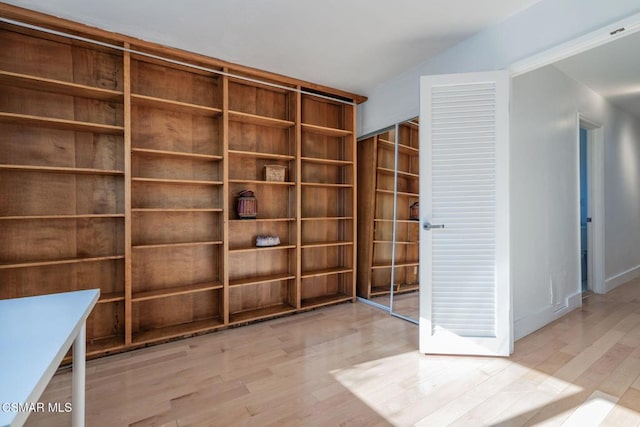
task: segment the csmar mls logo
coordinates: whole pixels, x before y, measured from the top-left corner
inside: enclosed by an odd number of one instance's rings
[[[44,402],[27,402],[23,403],[15,402],[5,402],[0,405],[0,411],[7,413],[30,412],[43,412],[64,413],[72,411],[72,404],[69,402],[49,402],[45,404]]]

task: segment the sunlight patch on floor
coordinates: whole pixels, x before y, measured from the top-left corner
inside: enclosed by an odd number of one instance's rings
[[[601,425],[604,420],[616,405],[618,398],[596,390],[582,405],[580,405],[562,425],[564,427],[583,427],[587,425]]]
[[[503,423],[523,425],[539,411],[563,399],[569,400],[584,391],[581,387],[566,381],[528,368],[505,358],[438,356],[426,356],[416,352],[408,352],[389,357],[370,361],[330,372],[338,382],[390,423],[399,426],[409,425],[426,426],[455,424],[464,425],[493,425]],[[547,420],[548,424],[574,426],[598,425],[614,408],[618,399],[601,392],[595,392],[582,404],[551,415]]]

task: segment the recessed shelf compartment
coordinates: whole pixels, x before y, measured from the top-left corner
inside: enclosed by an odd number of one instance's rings
[[[249,286],[259,284],[286,280],[295,279],[295,274],[288,274],[280,274],[261,276],[257,276],[239,279],[230,280],[229,285],[230,287],[245,286]]]
[[[415,173],[406,172],[404,171],[398,170],[398,176],[401,176],[409,178],[419,178],[419,174]],[[381,167],[378,167],[377,170],[380,174],[381,173],[392,176],[395,175],[395,171],[392,169],[385,168]]]
[[[398,190],[397,195],[401,197],[407,197],[418,198],[420,194],[416,193],[408,192],[403,192],[399,191]],[[383,194],[387,194],[391,195],[395,194],[393,190],[377,189],[376,192]]]
[[[210,282],[206,283],[202,283],[166,288],[157,290],[134,293],[131,301],[136,302],[154,299],[172,297],[170,296],[196,293],[219,289],[223,289],[223,285],[219,282]]]
[[[86,353],[88,357],[104,355],[106,353],[118,351],[124,348],[125,342],[124,333],[119,335],[100,338],[87,339],[86,347]]]
[[[89,219],[93,218],[97,219],[104,218],[123,218],[126,216],[123,214],[78,214],[76,215],[72,214],[70,215],[37,215],[15,216],[6,216],[0,217],[0,220],[64,220],[85,219]]]
[[[230,266],[241,264],[245,266],[244,270],[236,269],[230,270],[229,287],[229,312],[231,324],[266,318],[296,310],[297,298],[295,275],[290,273],[295,259],[285,252],[276,252],[269,258],[252,254],[234,254],[230,256]]]
[[[353,165],[353,161],[349,160],[342,160],[322,158],[308,157],[301,157],[301,160],[306,163],[313,163],[329,165],[344,166],[348,166]]]
[[[143,102],[148,101],[152,103],[161,102],[168,106],[180,108],[185,105],[189,110],[183,112],[198,116],[200,112],[212,110],[216,114],[220,114],[221,100],[221,84],[219,76],[208,72],[191,69],[168,63],[154,63],[152,59],[136,56],[131,60],[132,97],[134,101]]]
[[[110,302],[98,303],[94,308],[88,318],[86,323],[87,345],[87,354],[93,355],[108,351],[115,351],[121,349],[125,343],[124,337],[125,329],[123,320],[124,318],[125,304],[124,299]]]
[[[296,220],[296,218],[292,218],[289,217],[285,218],[265,218],[243,219],[230,219],[230,223],[235,223],[247,225],[251,222],[259,223],[262,222],[292,222]]]
[[[133,336],[133,344],[136,345],[146,344],[169,339],[202,333],[221,328],[224,324],[221,318],[215,317],[208,319],[193,321],[156,328],[135,333]]]
[[[36,260],[12,263],[0,263],[0,269],[7,269],[20,268],[44,266],[52,265],[73,264],[78,263],[97,262],[111,260],[124,259],[124,255],[113,255],[109,256],[87,257],[45,260]]]
[[[281,128],[289,128],[294,126],[295,122],[287,120],[283,120],[269,117],[235,111],[229,111],[229,120],[235,122],[247,124],[262,126],[267,126]]]
[[[4,85],[17,87],[78,97],[96,99],[106,101],[118,102],[123,103],[123,92],[119,91],[90,86],[42,77],[0,70],[0,85]]]
[[[301,247],[304,249],[307,248],[321,247],[344,246],[353,245],[353,241],[325,241],[321,242],[316,242],[302,243]]]
[[[57,167],[40,166],[18,165],[12,165],[0,164],[0,170],[29,172],[42,173],[53,173],[76,174],[101,175],[124,175],[124,171],[114,170],[107,170],[83,168]]]
[[[291,186],[295,186],[295,182],[287,182],[289,181],[282,182],[276,181],[254,180],[232,179],[229,180],[230,183],[239,184],[263,185],[270,185]]]
[[[351,131],[347,130],[315,125],[306,123],[302,123],[302,128],[303,132],[306,132],[325,136],[336,137],[345,137],[353,134]]]
[[[0,262],[3,268],[36,265],[44,265],[43,263],[60,263],[83,262],[80,260],[113,256],[124,252],[124,243],[117,237],[122,231],[124,226],[123,221],[116,218],[101,218],[99,219],[80,219],[69,221],[46,221],[0,222]]]
[[[223,159],[223,157],[219,155],[213,155],[196,153],[182,152],[166,150],[160,150],[144,148],[132,148],[131,152],[137,155],[145,155],[152,156],[169,157],[192,159],[201,160],[218,161]]]
[[[248,157],[253,157],[261,159],[269,159],[287,161],[295,159],[295,156],[291,155],[271,153],[236,150],[228,150],[228,154],[231,156]]]
[[[132,180],[132,209],[135,211],[140,209],[167,210],[174,210],[221,209],[222,201],[222,186],[218,184],[192,185],[185,183],[166,182],[160,181]]]
[[[247,310],[230,314],[230,325],[245,323],[252,321],[266,319],[284,315],[285,314],[296,312],[296,308],[287,304],[278,304],[276,305]]]
[[[223,185],[223,181],[214,181],[194,180],[176,179],[154,178],[133,177],[131,181],[136,182],[157,183],[187,185],[211,185],[218,186]]]
[[[333,275],[344,273],[348,273],[353,272],[353,268],[343,267],[336,267],[332,268],[322,269],[317,270],[303,271],[301,278],[308,278]]]
[[[395,268],[408,267],[415,267],[419,266],[419,262],[417,261],[412,262],[408,261],[404,262],[396,262],[395,264]],[[393,267],[391,263],[388,263],[384,264],[374,264],[371,269],[390,269]]]
[[[276,246],[260,247],[249,247],[230,249],[229,252],[232,253],[237,253],[254,252],[258,251],[259,252],[264,252],[276,250],[295,249],[296,245],[285,244],[281,244]]]
[[[161,248],[178,247],[197,246],[220,245],[224,243],[221,241],[201,241],[197,242],[185,242],[163,243],[157,244],[135,245],[131,247],[134,249],[154,249]]]
[[[403,153],[417,156],[419,153],[419,149],[414,147],[409,146],[402,144],[398,144],[398,151]],[[378,137],[378,146],[387,150],[395,150],[395,142],[391,141]]]
[[[311,187],[317,187],[336,188],[353,188],[353,184],[328,183],[308,182],[302,182],[301,184],[302,186]]]
[[[98,301],[97,300],[97,304],[103,304],[117,302],[126,300],[125,299],[124,292],[111,292],[109,293],[101,293],[101,294]]]
[[[402,241],[396,240],[395,244],[398,245],[417,245],[420,243],[417,241]],[[391,244],[394,242],[391,240],[374,240],[373,243],[376,244]]]
[[[132,212],[142,213],[165,212],[220,212],[224,211],[220,208],[132,208]]]
[[[300,219],[303,221],[332,221],[349,220],[353,220],[353,217],[349,216],[329,216],[327,217],[305,217]]]
[[[72,131],[112,134],[122,134],[125,129],[121,126],[109,125],[71,120],[15,113],[5,112],[0,112],[0,123],[4,123],[22,125],[41,127]]]
[[[313,308],[345,302],[352,301],[354,297],[340,293],[336,293],[338,294],[325,295],[303,299],[301,306],[304,309]]]
[[[149,96],[137,94],[132,94],[131,96],[132,102],[142,106],[161,109],[202,116],[217,117],[222,114],[222,110],[218,108],[210,107],[203,105],[194,104]]]

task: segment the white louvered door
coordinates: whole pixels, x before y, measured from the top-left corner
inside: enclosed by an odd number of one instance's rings
[[[421,294],[420,309],[420,352],[432,354],[510,355],[512,348],[512,328],[509,265],[509,114],[510,74],[506,71],[430,76],[421,77],[420,142],[420,208],[421,212],[420,259]]]

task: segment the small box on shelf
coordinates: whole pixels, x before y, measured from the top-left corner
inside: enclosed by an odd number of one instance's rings
[[[279,165],[264,165],[265,177],[265,181],[274,182],[285,182],[286,168],[287,167]]]

